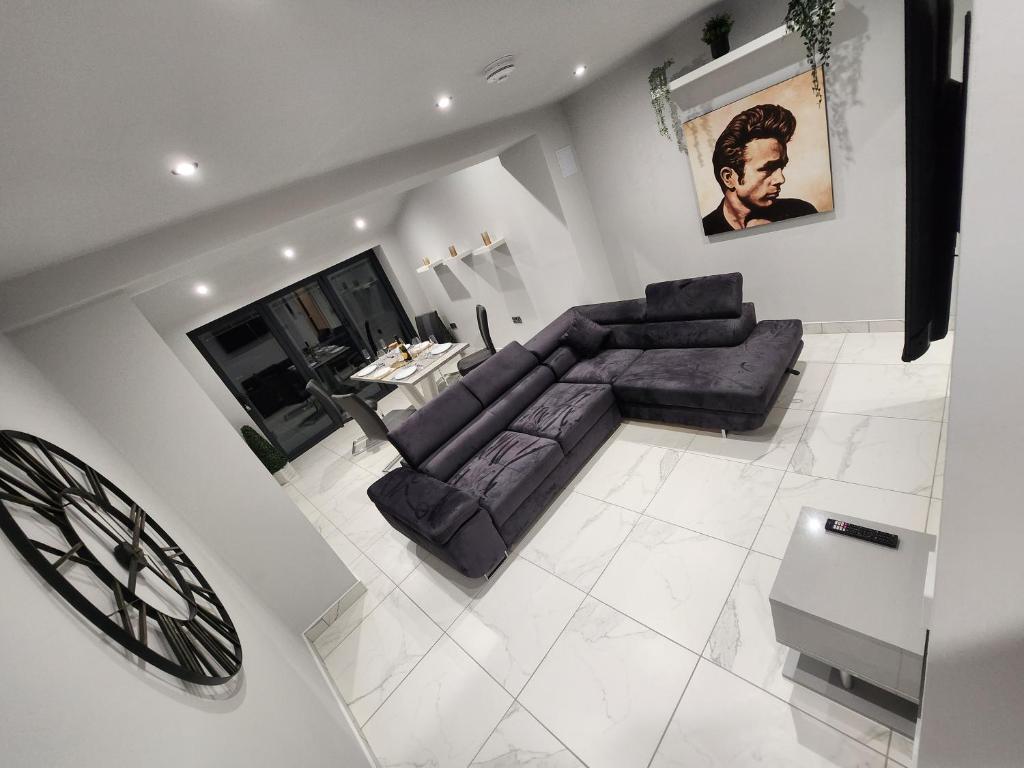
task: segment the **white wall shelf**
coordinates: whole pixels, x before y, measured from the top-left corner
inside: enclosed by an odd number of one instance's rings
[[[472,255],[482,255],[490,252],[506,244],[506,240],[502,238],[493,242],[489,245],[483,246],[472,251]]]
[[[488,245],[475,249],[471,249],[457,253],[457,255],[448,257],[434,261],[428,264],[419,266],[416,271],[419,275],[433,270],[439,266],[443,266],[449,264],[454,261],[458,261],[470,256],[486,254],[505,244],[506,240],[502,238]]]
[[[787,36],[790,32],[784,24],[767,33],[702,66],[681,75],[670,82],[669,90],[673,92],[733,63],[738,60]]]

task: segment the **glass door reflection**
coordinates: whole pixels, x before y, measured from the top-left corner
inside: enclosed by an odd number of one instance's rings
[[[316,279],[292,289],[269,302],[269,309],[294,346],[302,351],[307,365],[328,391],[334,394],[358,394],[365,399],[380,396],[380,385],[351,381],[350,376],[367,365],[373,356],[350,321],[340,315]]]
[[[258,307],[236,313],[204,328],[193,338],[198,347],[242,406],[264,431],[287,455],[292,455],[325,436],[335,428],[334,422],[304,390],[307,378],[301,361],[294,360],[272,330],[271,324]]]
[[[388,281],[383,276],[375,258],[364,257],[351,260],[326,273],[327,279],[345,312],[352,320],[362,337],[372,350],[377,350],[382,344],[390,343],[397,335],[408,341],[414,336],[412,328]]]

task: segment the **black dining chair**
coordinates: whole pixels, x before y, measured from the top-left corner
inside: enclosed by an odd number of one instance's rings
[[[310,380],[307,384],[306,388],[327,412],[339,420],[344,421],[343,414],[347,414],[363,431],[364,437],[354,439],[352,449],[354,455],[375,448],[382,442],[387,442],[388,432],[399,425],[415,412],[414,408],[409,408],[391,411],[381,417],[376,410],[378,403],[374,400],[365,400],[355,394],[331,395],[316,381]]]
[[[465,375],[480,365],[495,354],[496,350],[490,335],[486,309],[481,305],[476,305],[476,311],[478,326],[485,347],[462,358],[458,362],[457,366],[460,374]]]
[[[454,343],[456,340],[450,329],[441,319],[437,310],[415,316],[415,322],[418,336],[425,341],[432,335],[438,343]]]

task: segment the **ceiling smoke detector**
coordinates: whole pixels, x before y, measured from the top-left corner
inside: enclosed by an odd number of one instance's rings
[[[512,74],[515,68],[514,56],[510,55],[505,55],[488,64],[484,71],[484,77],[488,83],[501,83],[508,79]]]

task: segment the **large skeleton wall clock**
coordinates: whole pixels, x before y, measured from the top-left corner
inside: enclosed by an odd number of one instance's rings
[[[239,637],[221,601],[185,552],[127,495],[83,461],[41,438],[15,431],[0,431],[0,527],[24,558],[75,610],[116,642],[150,664],[185,681],[203,686],[228,682],[241,669],[242,653]]]

